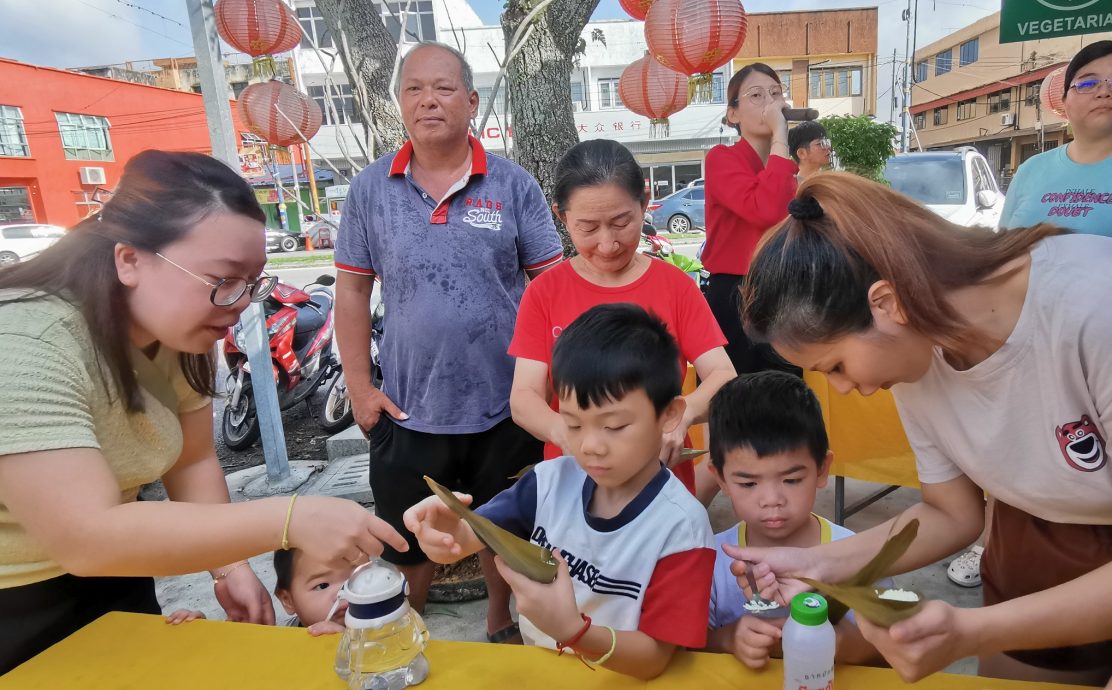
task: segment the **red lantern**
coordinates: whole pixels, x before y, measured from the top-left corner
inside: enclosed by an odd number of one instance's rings
[[[622,7],[632,18],[644,22],[647,12],[655,0],[619,0]]]
[[[714,70],[730,61],[738,52],[745,40],[747,29],[747,16],[740,0],[655,0],[647,13],[645,23],[645,37],[651,55],[664,66],[692,77],[689,83],[701,98],[710,99]]]
[[[216,28],[221,37],[236,49],[252,56],[275,54],[290,51],[298,45],[302,36],[301,29],[296,16],[291,9],[279,0],[220,0],[215,8]]]
[[[631,111],[650,118],[652,136],[662,135],[666,138],[669,134],[669,116],[688,106],[688,92],[686,76],[665,67],[648,55],[628,65],[622,73],[619,83],[619,94],[624,105]]]
[[[269,81],[250,85],[244,89],[239,99],[238,105],[241,117],[250,130],[270,143],[282,146],[290,146],[312,138],[320,128],[322,121],[322,112],[314,101],[291,85],[278,81]]]
[[[1064,108],[1064,89],[1065,65],[1050,72],[1044,79],[1040,87],[1039,95],[1042,108],[1046,109],[1065,120],[1066,114]]]

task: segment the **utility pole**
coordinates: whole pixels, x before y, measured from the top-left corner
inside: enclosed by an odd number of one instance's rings
[[[291,474],[288,459],[276,386],[274,381],[263,307],[261,303],[250,303],[241,318],[251,372],[252,389],[264,452],[269,492],[282,492],[294,489],[308,478],[308,472]],[[227,95],[227,87],[219,41],[215,28],[213,0],[186,0],[207,122],[214,156],[236,170],[240,170],[237,139]]]
[[[894,48],[891,66],[891,84],[889,92],[890,112],[889,122],[893,124],[895,120],[894,113],[897,102],[896,87],[896,67],[897,49]]]
[[[909,150],[910,109],[912,102],[912,89],[914,54],[916,48],[917,32],[917,10],[918,0],[908,0],[908,6],[903,14],[903,18],[906,23],[906,34],[905,38],[906,58],[904,62],[903,77],[903,106],[901,114],[901,151],[905,153]]]

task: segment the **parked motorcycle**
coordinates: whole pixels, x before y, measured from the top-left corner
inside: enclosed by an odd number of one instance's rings
[[[659,258],[665,258],[673,254],[674,250],[673,246],[670,240],[658,234],[652,224],[645,221],[642,227],[641,238],[639,244],[639,251],[647,255]]]
[[[329,380],[339,378],[341,366],[333,351],[334,324],[333,319],[334,295],[330,287],[336,281],[331,275],[323,275],[304,290],[280,282],[263,304],[271,355],[273,375],[278,391],[280,410],[286,410],[305,400]],[[222,431],[225,445],[231,450],[240,451],[248,448],[259,438],[260,432],[245,343],[246,336],[241,322],[230,328],[223,342],[224,357],[229,370],[226,386],[227,398],[222,421]]]
[[[327,391],[324,410],[321,420],[322,427],[327,431],[335,433],[348,427],[353,423],[354,417],[345,376],[341,368],[337,376],[332,379]],[[372,312],[372,332],[370,353],[371,375],[373,385],[377,388],[382,387],[382,373],[380,363],[380,348],[383,332],[384,302],[380,300]]]

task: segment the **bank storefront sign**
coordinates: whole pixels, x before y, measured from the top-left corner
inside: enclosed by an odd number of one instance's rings
[[[1112,0],[1003,0],[1000,27],[1000,43],[1006,43],[1044,39],[1063,36],[1094,33],[1112,30]]]

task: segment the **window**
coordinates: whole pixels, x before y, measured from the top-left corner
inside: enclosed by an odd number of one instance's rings
[[[479,95],[478,116],[480,120],[486,112],[492,95],[492,87],[488,86],[476,87],[476,91]],[[496,115],[501,118],[504,114],[504,97],[506,85],[504,81],[501,87],[500,87],[492,113],[492,118]]]
[[[915,82],[923,82],[927,80],[929,71],[927,61],[923,60],[915,64]]]
[[[935,77],[950,72],[952,67],[952,50],[948,50],[935,56]]]
[[[319,48],[333,48],[334,44],[322,14],[315,6],[297,8],[298,19],[304,32],[300,46],[309,49],[313,46],[308,37],[312,37]]]
[[[1011,105],[1010,101],[1011,95],[1011,89],[1009,88],[990,94],[988,98],[990,113],[1006,112],[1010,110]]]
[[[436,23],[431,0],[409,0],[400,2],[386,2],[381,5],[382,20],[398,43],[406,42],[415,43],[423,41],[437,41]],[[402,36],[401,23],[403,13],[405,17],[405,24],[404,41]]]
[[[29,157],[29,149],[20,108],[12,106],[0,105],[0,156]]]
[[[933,111],[933,125],[938,126],[946,124],[948,120],[948,105],[943,107],[935,108]]]
[[[975,118],[977,102],[975,98],[958,102],[956,119],[959,121]]]
[[[588,109],[588,105],[586,95],[586,91],[584,83],[580,78],[573,77],[570,84],[571,90],[571,99],[573,103],[573,108],[584,111]],[[577,103],[579,108],[574,108]]]
[[[57,228],[47,225],[20,225],[2,229],[2,237],[9,240],[22,239],[57,238],[62,236],[62,232]]]
[[[987,191],[996,192],[997,190],[993,177],[982,159],[978,158],[973,158],[972,162],[974,190],[975,194],[981,191]]]
[[[230,85],[232,89],[233,93],[233,97],[238,100],[240,96],[247,86],[247,82],[243,81],[237,82],[231,82]]]
[[[975,38],[960,45],[959,51],[960,55],[959,60],[959,66],[965,66],[974,63],[978,60],[979,46],[979,38]]]
[[[915,129],[924,129],[926,125],[926,112],[921,112],[913,115],[913,123]]]
[[[836,98],[854,96],[860,96],[862,92],[862,69],[858,67],[838,67],[834,68],[822,68],[810,70],[809,78],[810,98]]]
[[[784,98],[789,100],[793,97],[791,96],[792,78],[792,70],[782,70],[778,72],[780,80],[783,86],[783,92]]]
[[[601,108],[621,108],[623,105],[618,90],[619,78],[609,78],[607,79],[599,79],[598,82]]]
[[[357,121],[354,111],[352,92],[349,84],[338,84],[331,91],[332,107],[329,107],[326,100],[327,86],[307,86],[309,96],[313,98],[321,110],[323,117],[322,123],[326,125],[348,124]],[[332,108],[336,109],[333,115]]]
[[[694,201],[705,201],[705,187],[695,187],[691,189],[688,199]]]
[[[1024,101],[1027,106],[1034,106],[1038,104],[1040,100],[1040,95],[1041,81],[1037,81],[1032,83],[1027,84],[1026,88]]]
[[[723,72],[720,71],[713,74],[712,89],[712,94],[710,100],[703,98],[695,98],[690,102],[693,104],[725,104],[725,77]]]
[[[66,158],[72,160],[114,160],[109,135],[109,122],[105,117],[66,113],[55,113]]]

